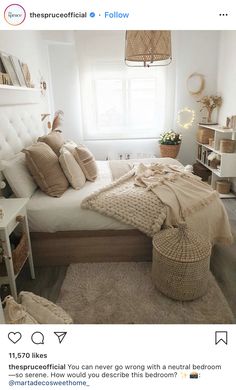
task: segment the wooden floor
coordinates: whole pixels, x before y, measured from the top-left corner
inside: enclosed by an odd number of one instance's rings
[[[18,294],[21,291],[30,291],[36,294],[44,297],[55,303],[57,300],[60,292],[61,286],[65,277],[67,266],[41,267],[35,267],[36,279],[31,281],[28,265],[26,264],[18,277],[16,281]],[[10,294],[9,286],[2,286],[1,290],[1,294],[2,300],[6,295]]]
[[[236,318],[236,242],[231,246],[226,246],[216,245],[213,251],[211,263],[211,269]],[[36,268],[36,280],[30,280],[29,271],[26,266],[17,279],[17,284],[18,292],[24,290],[31,291],[48,299],[56,303],[66,273],[67,267],[65,266],[55,266],[51,267],[40,267]],[[236,199],[226,199],[223,200],[229,216],[231,225],[236,237]],[[2,297],[8,293],[7,289],[2,289]]]

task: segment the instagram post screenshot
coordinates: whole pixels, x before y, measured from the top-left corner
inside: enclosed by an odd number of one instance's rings
[[[236,304],[236,7],[232,0],[211,2],[165,1],[93,1],[89,0],[58,2],[20,0],[16,3],[3,0],[0,5],[0,340],[0,389],[53,389],[130,390],[208,389],[235,388]]]

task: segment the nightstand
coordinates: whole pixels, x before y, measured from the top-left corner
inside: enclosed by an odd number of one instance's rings
[[[3,216],[0,220],[0,240],[3,250],[3,255],[5,262],[0,263],[0,284],[10,283],[11,293],[15,300],[17,299],[16,279],[26,261],[29,260],[30,271],[32,279],[35,279],[35,274],[30,239],[27,216],[26,207],[28,200],[27,198],[9,199],[0,198],[0,206],[3,210]],[[13,250],[10,237],[19,224],[20,226],[21,233],[19,241]]]

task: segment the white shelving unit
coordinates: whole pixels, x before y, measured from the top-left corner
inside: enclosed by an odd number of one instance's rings
[[[212,131],[212,137],[214,140],[214,147],[210,146],[210,145],[197,142],[197,161],[207,168],[212,172],[211,181],[211,185],[215,190],[215,181],[222,179],[229,179],[236,178],[236,150],[232,153],[224,153],[220,152],[220,140],[225,139],[236,140],[236,130],[230,129],[226,129],[222,126],[218,125],[207,125],[199,124],[199,128],[205,128]],[[210,163],[207,157],[211,152],[215,152],[220,158],[220,162],[217,168],[210,167]],[[236,196],[234,193],[230,192],[229,194],[220,194],[220,198],[235,198]]]

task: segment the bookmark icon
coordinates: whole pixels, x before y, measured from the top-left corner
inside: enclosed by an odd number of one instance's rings
[[[67,334],[67,332],[54,332],[54,333],[58,338],[59,344],[61,344]]]

